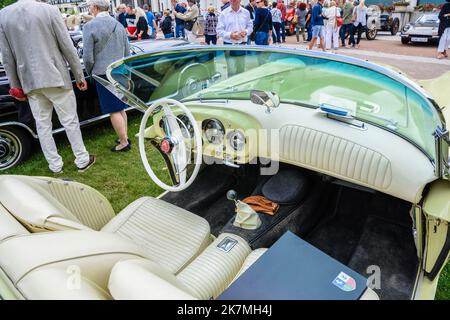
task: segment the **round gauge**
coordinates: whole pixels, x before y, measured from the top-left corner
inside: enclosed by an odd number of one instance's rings
[[[183,132],[187,129],[190,136],[193,137],[194,133],[194,129],[188,117],[184,114],[179,114],[181,115],[177,115],[177,119],[180,127]],[[164,131],[164,118],[167,116],[163,116],[161,120],[159,121],[159,125]]]
[[[214,144],[221,144],[223,141],[225,134],[225,129],[223,125],[219,120],[213,119],[208,119],[203,121],[202,125],[204,132],[205,137],[208,142]]]
[[[242,151],[245,145],[245,136],[243,132],[236,130],[229,132],[227,136],[228,136],[228,140],[230,145],[232,146],[235,151]]]
[[[189,119],[185,114],[179,114],[181,115],[177,115],[177,117],[181,122],[185,126],[181,125],[180,126],[182,129],[182,131],[187,129],[190,136],[193,137],[194,135],[194,128]]]

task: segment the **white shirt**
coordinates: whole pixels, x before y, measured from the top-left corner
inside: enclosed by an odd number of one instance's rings
[[[328,19],[325,23],[329,26],[335,27],[336,25],[336,17],[340,17],[340,9],[335,6],[331,7],[330,7],[324,10],[325,11],[324,14]]]
[[[356,21],[354,21],[354,26],[358,26],[360,22],[362,26],[366,26],[366,22],[367,8],[368,7],[364,6],[361,8],[359,5],[355,7],[353,11],[353,15],[356,15]]]
[[[277,8],[273,8],[271,11],[272,17],[272,22],[275,23],[281,23],[282,21],[282,14],[281,10]]]
[[[249,11],[241,7],[237,12],[233,10],[231,6],[230,6],[221,13],[218,18],[218,23],[216,28],[218,36],[222,37],[224,42],[233,43],[240,43],[247,42],[248,36],[252,33],[253,29],[253,23],[250,17]],[[246,31],[247,35],[239,40],[234,40],[230,38],[232,32],[241,32]]]

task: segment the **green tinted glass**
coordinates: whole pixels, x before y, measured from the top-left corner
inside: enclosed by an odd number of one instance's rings
[[[111,75],[123,88],[128,90],[147,105],[158,98],[169,97],[183,101],[195,100],[236,99],[250,100],[250,90],[254,89],[274,92],[278,94],[282,103],[292,103],[300,106],[317,108],[322,102],[347,109],[354,117],[380,126],[406,138],[420,148],[431,158],[435,159],[434,138],[432,134],[436,127],[441,125],[437,112],[428,100],[403,83],[368,67],[319,57],[306,56],[293,51],[283,52],[267,49],[224,49],[220,47],[152,54],[130,58],[113,68]]]

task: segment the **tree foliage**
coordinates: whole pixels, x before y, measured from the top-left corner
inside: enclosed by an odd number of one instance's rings
[[[0,0],[0,9],[9,5],[17,1],[15,0]]]

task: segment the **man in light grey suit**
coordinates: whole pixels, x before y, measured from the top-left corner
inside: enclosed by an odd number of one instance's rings
[[[63,162],[58,152],[52,134],[52,112],[54,107],[61,123],[64,127],[75,157],[75,164],[80,172],[87,170],[95,161],[95,157],[87,152],[82,139],[76,105],[76,100],[67,64],[68,63],[77,83],[77,87],[83,91],[87,89],[87,85],[79,58],[57,7],[32,0],[19,0],[18,2],[0,10],[0,47],[2,51],[4,68],[9,79],[11,88],[21,88],[27,97],[22,100],[28,99],[36,124],[38,134],[42,150],[52,172],[57,173],[62,172]]]

